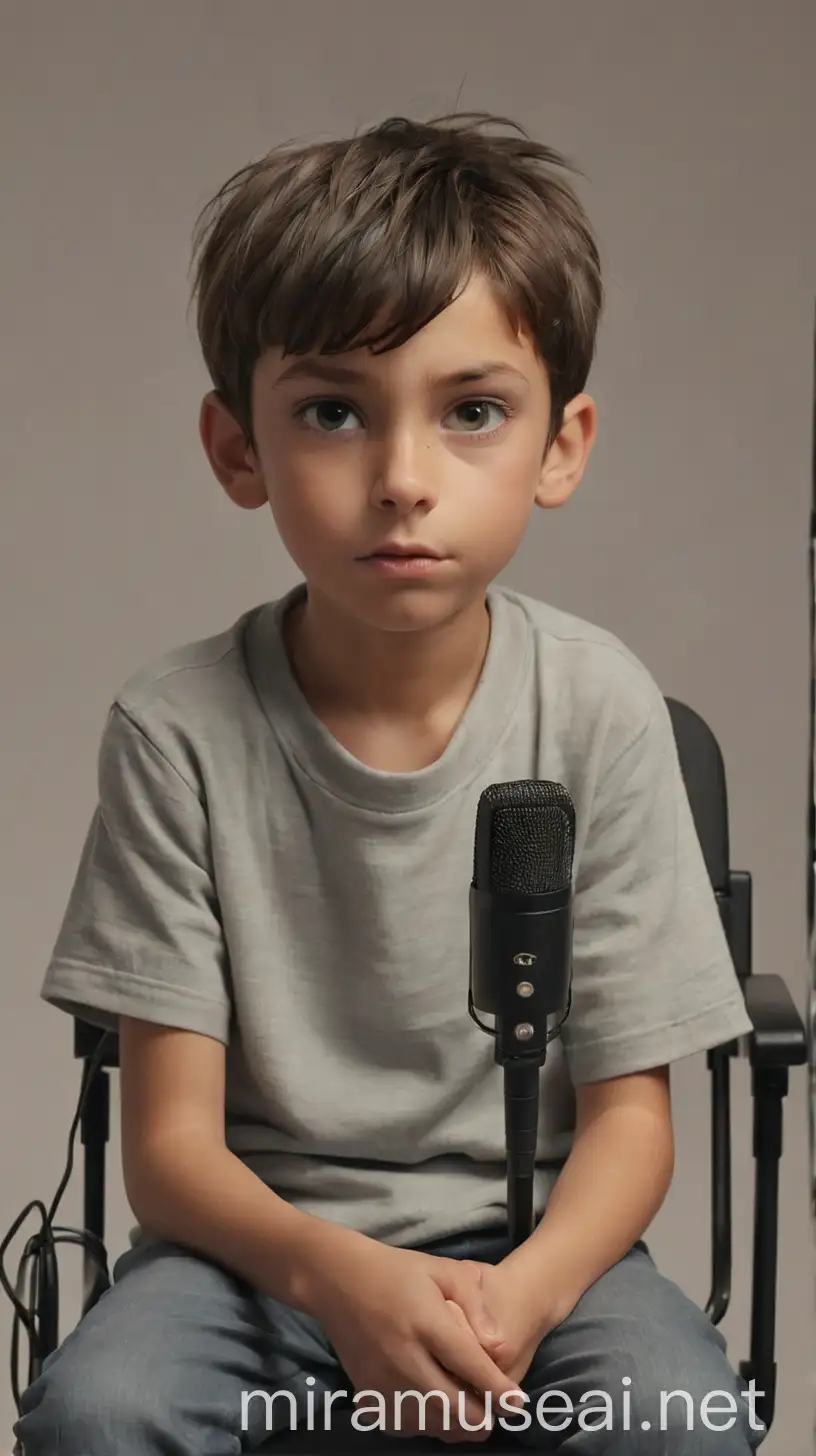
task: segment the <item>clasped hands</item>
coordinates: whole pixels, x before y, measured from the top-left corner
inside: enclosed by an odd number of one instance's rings
[[[371,1411],[373,1396],[381,1397],[385,1408],[377,1429],[395,1435],[431,1434],[444,1441],[486,1441],[496,1417],[524,1407],[519,1388],[541,1340],[559,1320],[548,1310],[540,1288],[532,1288],[528,1270],[516,1256],[495,1265],[402,1249],[355,1237],[323,1263],[314,1308],[364,1409]],[[415,1394],[441,1393],[445,1400],[431,1397],[421,1405]],[[414,1393],[413,1398],[395,1402],[398,1393]]]

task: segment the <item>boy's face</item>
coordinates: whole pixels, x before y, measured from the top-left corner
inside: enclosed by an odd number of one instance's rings
[[[364,348],[339,356],[282,357],[278,349],[265,354],[256,368],[252,401],[256,451],[249,448],[236,422],[212,395],[202,408],[202,438],[215,473],[233,501],[248,509],[269,503],[284,544],[314,592],[342,612],[380,629],[409,630],[432,625],[472,604],[512,558],[524,534],[534,504],[549,508],[564,504],[580,480],[595,434],[595,407],[586,394],[570,401],[559,437],[546,449],[551,402],[546,371],[529,340],[516,334],[485,281],[476,278],[450,307],[397,350],[376,356]],[[434,560],[396,565],[371,556],[396,545],[434,553]]]

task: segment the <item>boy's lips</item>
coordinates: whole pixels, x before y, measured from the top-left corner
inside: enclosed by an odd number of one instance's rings
[[[361,562],[380,575],[404,578],[408,576],[421,577],[431,574],[442,565],[446,559],[428,547],[418,544],[409,546],[387,546],[360,558]]]
[[[440,553],[433,548],[422,543],[386,543],[363,558],[367,560],[386,558],[425,558],[437,560],[443,559]]]

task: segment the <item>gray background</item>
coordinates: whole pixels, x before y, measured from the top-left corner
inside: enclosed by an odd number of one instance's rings
[[[583,488],[563,513],[539,513],[506,580],[616,631],[645,659],[665,690],[688,700],[712,722],[724,749],[730,780],[734,863],[756,875],[756,968],[781,972],[805,1005],[805,838],[808,658],[806,565],[816,241],[816,11],[811,0],[684,0],[505,1],[257,0],[47,4],[5,2],[0,9],[2,184],[2,448],[0,878],[3,960],[0,984],[0,1116],[3,1122],[2,1230],[30,1197],[51,1198],[61,1173],[77,1085],[69,1022],[38,1002],[38,989],[93,804],[96,748],[110,694],[135,666],[173,644],[220,629],[251,603],[278,594],[296,579],[268,516],[236,512],[219,493],[196,438],[196,410],[206,382],[186,316],[189,233],[198,208],[231,171],[288,135],[329,135],[400,112],[423,114],[456,106],[504,111],[574,157],[587,175],[581,189],[604,241],[609,304],[592,385],[600,405],[600,440]],[[779,1296],[779,1415],[765,1451],[801,1456],[812,1449],[814,1339],[805,1077],[795,1076],[787,1110]],[[666,1271],[702,1302],[708,1293],[708,1111],[704,1061],[696,1058],[674,1074],[680,1166],[650,1239]],[[752,1188],[746,1069],[736,1074],[735,1299],[725,1326],[734,1360],[746,1355]],[[110,1177],[109,1244],[118,1253],[130,1221],[115,1163]],[[63,1258],[66,1330],[76,1311],[79,1257],[69,1249]],[[10,1446],[11,1397],[0,1368],[0,1451]],[[79,1220],[79,1179],[63,1202],[63,1221]]]

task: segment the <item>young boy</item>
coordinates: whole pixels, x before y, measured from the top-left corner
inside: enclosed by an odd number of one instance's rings
[[[229,499],[246,510],[268,506],[304,581],[215,637],[174,651],[132,678],[112,703],[99,756],[99,801],[42,995],[51,1003],[120,1032],[123,1171],[138,1230],[116,1266],[113,1287],[69,1335],[26,1395],[17,1433],[27,1456],[138,1456],[169,1451],[207,1456],[250,1450],[297,1417],[324,1429],[326,1393],[360,1394],[359,1428],[484,1441],[490,1420],[536,1451],[743,1455],[764,1432],[709,1320],[654,1265],[642,1236],[666,1195],[674,1169],[668,1064],[750,1030],[692,824],[663,697],[648,672],[613,635],[495,583],[519,545],[534,506],[561,507],[579,484],[596,434],[596,407],[585,391],[603,293],[594,237],[557,154],[493,118],[460,116],[423,124],[395,119],[350,140],[277,150],[229,180],[199,221],[196,276],[199,334],[214,388],[201,407],[203,449]],[[550,779],[566,786],[576,807],[574,971],[571,1013],[542,1070],[535,1231],[520,1248],[508,1248],[502,1080],[490,1040],[467,1015],[468,901],[477,800],[489,783]]]

